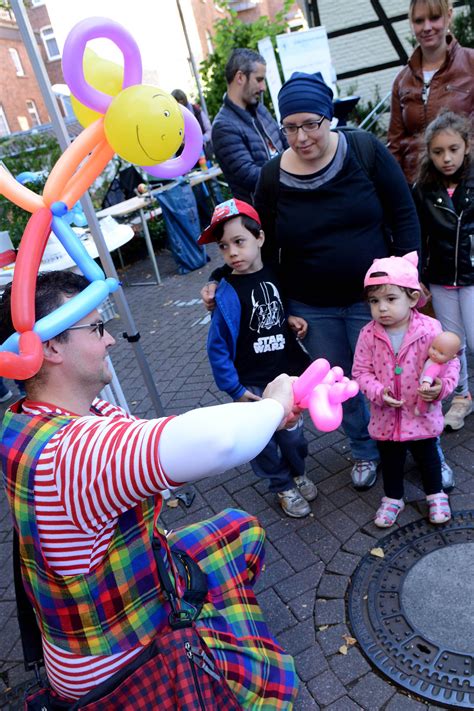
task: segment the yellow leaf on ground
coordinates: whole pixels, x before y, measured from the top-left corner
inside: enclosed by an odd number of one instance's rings
[[[377,547],[372,549],[371,548],[370,552],[373,556],[381,558],[384,558],[385,556],[383,549],[381,547]]]
[[[356,645],[357,641],[355,638],[348,635],[342,635],[343,638],[348,646]]]
[[[340,654],[347,655],[348,651],[348,647],[346,645],[342,645],[338,650]]]
[[[178,499],[176,498],[171,497],[166,500],[166,505],[171,508],[174,508],[178,507],[179,503]]]
[[[327,629],[328,629],[328,625],[321,625],[323,626],[319,626],[318,629],[319,631],[323,631]]]

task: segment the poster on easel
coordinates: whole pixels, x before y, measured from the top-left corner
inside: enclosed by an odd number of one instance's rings
[[[278,108],[278,93],[282,85],[282,83],[272,43],[270,37],[266,37],[258,41],[258,51],[264,58],[266,62],[266,82],[269,90],[277,120],[278,122],[280,119]]]
[[[276,37],[277,45],[285,81],[289,79],[295,71],[308,73],[321,72],[324,80],[332,89],[335,97],[337,96],[336,77],[331,59],[327,34],[324,25],[304,31],[283,34]]]

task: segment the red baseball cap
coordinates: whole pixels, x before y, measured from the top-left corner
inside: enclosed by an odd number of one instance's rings
[[[214,233],[217,226],[222,223],[238,215],[246,215],[255,220],[261,227],[261,220],[256,210],[249,204],[243,201],[236,199],[230,199],[216,206],[213,213],[210,224],[202,233],[198,240],[199,245],[207,244],[215,241]]]

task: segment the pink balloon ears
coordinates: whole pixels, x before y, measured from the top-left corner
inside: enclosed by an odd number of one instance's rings
[[[317,359],[304,372],[293,385],[295,404],[302,409],[308,408],[315,427],[321,431],[328,432],[336,429],[341,425],[343,414],[342,403],[358,394],[359,388],[357,383],[344,376],[342,368],[338,366],[331,368],[329,362],[324,359]]]

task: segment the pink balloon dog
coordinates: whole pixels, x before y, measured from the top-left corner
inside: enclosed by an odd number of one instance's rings
[[[342,368],[336,366],[332,368],[327,360],[322,358],[314,361],[295,382],[293,386],[296,405],[303,409],[308,408],[315,427],[320,431],[327,432],[337,429],[341,425],[343,414],[342,403],[358,394],[359,390],[358,384],[344,375]]]

